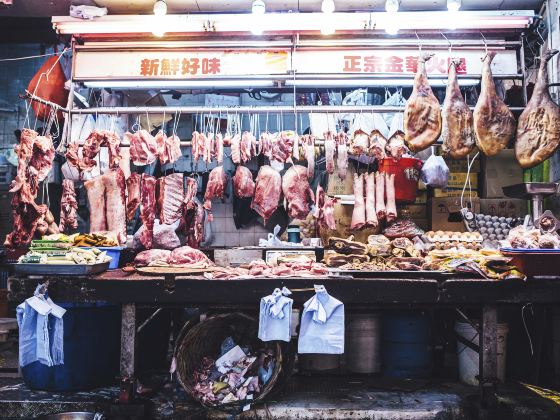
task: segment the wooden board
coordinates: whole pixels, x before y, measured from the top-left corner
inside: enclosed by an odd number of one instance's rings
[[[202,274],[206,272],[211,272],[215,270],[215,267],[203,268],[198,268],[176,267],[149,266],[147,267],[139,267],[135,269],[138,273],[150,275],[166,275],[171,274],[179,276],[180,275],[191,275]]]

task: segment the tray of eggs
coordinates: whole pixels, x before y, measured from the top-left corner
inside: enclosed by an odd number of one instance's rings
[[[465,232],[445,231],[439,230],[437,231],[430,231],[425,233],[424,237],[427,242],[432,245],[434,249],[442,250],[461,246],[467,249],[478,250],[482,249],[483,236],[478,232]]]

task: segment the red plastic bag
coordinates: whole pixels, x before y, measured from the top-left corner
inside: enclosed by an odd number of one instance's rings
[[[66,108],[69,92],[64,88],[65,78],[61,64],[57,61],[59,56],[53,56],[48,59],[45,62],[31,80],[27,89],[31,93],[43,99],[57,104]],[[34,111],[37,118],[42,121],[46,121],[51,110],[50,107],[35,101],[31,101],[31,106]],[[58,111],[57,116],[59,123],[63,120],[64,116],[62,112]]]

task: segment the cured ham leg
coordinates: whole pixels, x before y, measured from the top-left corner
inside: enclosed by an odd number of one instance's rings
[[[324,134],[325,139],[324,144],[326,164],[326,169],[327,173],[332,174],[334,173],[335,165],[334,158],[336,146],[335,139],[334,140],[335,135],[333,132],[329,131]]]
[[[376,210],[378,221],[384,220],[386,217],[385,194],[385,174],[381,172],[377,172],[375,175],[375,186],[376,196],[375,200]]]
[[[346,177],[348,166],[348,148],[347,144],[348,138],[346,134],[342,132],[339,132],[336,138],[337,148],[337,161],[336,159],[337,167],[337,174],[340,179],[345,179]]]
[[[496,54],[495,52],[488,52],[483,60],[481,86],[481,92],[473,113],[477,147],[487,156],[491,156],[495,155],[508,146],[515,134],[516,126],[516,122],[513,114],[497,94],[491,70],[491,63]]]
[[[460,64],[460,59],[452,59],[449,71],[447,88],[442,110],[442,138],[443,144],[442,149],[444,154],[450,156],[454,159],[463,159],[472,151],[475,145],[476,139],[474,131],[474,122],[473,115],[469,107],[466,103],[461,93],[458,82],[456,67]]]
[[[538,74],[532,97],[520,117],[518,123],[515,150],[517,159],[523,168],[531,168],[541,163],[552,155],[560,143],[560,107],[551,99],[547,84],[548,78],[547,63],[553,56],[557,54],[559,50],[549,50],[542,55]]]
[[[404,122],[405,140],[409,148],[413,152],[418,152],[424,150],[437,141],[440,135],[442,123],[441,119],[440,106],[438,100],[433,93],[429,83],[425,67],[425,64],[434,54],[425,53],[418,58],[418,66],[414,81],[412,93],[406,103],[404,114]]]
[[[395,197],[395,174],[385,174],[386,188],[386,216],[387,222],[391,222],[397,219],[397,213]]]
[[[358,230],[362,229],[365,225],[366,221],[366,211],[364,197],[364,176],[360,175],[354,174],[354,196],[355,200],[351,223],[350,229],[354,230]]]
[[[366,227],[376,228],[378,225],[378,221],[375,204],[376,199],[375,178],[375,173],[365,174],[366,189],[366,193],[365,195],[366,199],[365,203],[366,215]]]

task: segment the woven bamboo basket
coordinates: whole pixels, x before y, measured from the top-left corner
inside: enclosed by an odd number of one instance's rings
[[[277,342],[263,343],[257,338],[258,332],[258,320],[242,313],[215,314],[195,325],[187,323],[181,332],[175,351],[177,374],[178,380],[188,394],[203,405],[210,407],[233,407],[246,404],[248,401],[252,403],[262,401],[273,389],[282,371],[283,357],[282,346]],[[199,367],[204,356],[215,357],[220,353],[221,344],[228,336],[232,337],[237,345],[242,347],[249,346],[253,349],[266,346],[274,351],[276,362],[272,376],[258,395],[253,400],[238,401],[229,404],[217,405],[212,405],[199,400],[194,396],[193,389],[195,385],[193,375],[194,370]]]

